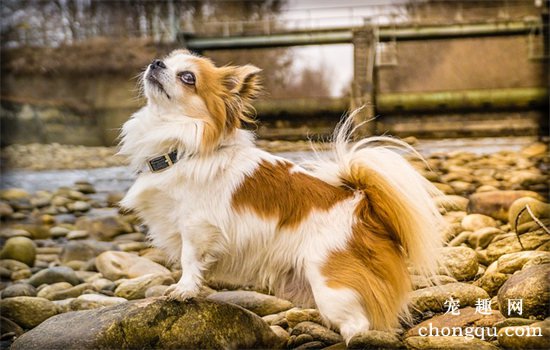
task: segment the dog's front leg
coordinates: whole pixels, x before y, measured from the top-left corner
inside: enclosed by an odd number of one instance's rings
[[[192,225],[188,225],[182,230],[181,239],[181,258],[182,275],[179,281],[167,289],[164,294],[170,298],[182,301],[197,296],[200,292],[203,281],[203,273],[207,268],[209,264],[213,262],[210,252],[206,251],[217,237],[219,230],[212,226],[203,224],[196,224]]]

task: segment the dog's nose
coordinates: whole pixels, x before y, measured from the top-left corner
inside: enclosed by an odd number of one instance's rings
[[[163,61],[159,60],[154,60],[151,64],[151,69],[164,68],[166,68],[166,66]]]

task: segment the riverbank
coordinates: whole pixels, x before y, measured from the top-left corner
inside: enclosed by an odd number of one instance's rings
[[[78,180],[65,177],[65,183],[46,189],[46,177],[31,190],[11,188],[0,191],[0,278],[2,326],[1,346],[16,349],[43,348],[151,347],[162,348],[178,343],[180,347],[239,348],[346,349],[338,330],[324,325],[317,310],[303,307],[246,286],[228,286],[209,280],[202,293],[205,298],[183,303],[167,301],[161,294],[183,274],[178,265],[168,261],[164,252],[150,246],[146,236],[147,230],[133,214],[119,212],[118,203],[131,179],[105,187],[98,176]],[[550,298],[547,292],[547,277],[550,272],[550,207],[548,200],[550,159],[547,146],[541,143],[514,145],[513,150],[492,152],[432,152],[426,156],[428,164],[412,160],[413,165],[445,194],[436,200],[449,226],[441,232],[446,245],[441,252],[439,274],[434,278],[442,285],[434,288],[426,278],[413,274],[410,310],[414,321],[387,332],[370,331],[352,340],[349,345],[354,348],[395,348],[430,349],[439,347],[492,349],[505,348],[549,348],[550,330]],[[441,331],[447,328],[460,330],[462,336],[423,336],[430,324]],[[297,145],[279,144],[276,149],[284,155],[312,155],[306,152],[287,152],[298,149]],[[128,173],[124,167],[90,169],[111,178],[110,169],[120,169],[123,178]],[[509,300],[522,300],[522,311],[510,309]],[[452,313],[445,304],[451,297],[458,302]],[[75,158],[83,158],[83,149],[74,148]],[[539,332],[545,336],[518,336],[527,332]],[[52,176],[59,177],[66,172],[51,171]],[[48,172],[21,170],[36,175]],[[476,328],[474,335],[467,329]],[[68,174],[82,170],[67,170]]]

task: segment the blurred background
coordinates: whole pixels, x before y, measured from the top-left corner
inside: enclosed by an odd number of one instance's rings
[[[430,139],[469,137],[539,136],[548,134],[548,2],[541,0],[460,0],[452,1],[430,0],[259,0],[249,1],[173,0],[153,1],[137,0],[115,1],[79,0],[1,0],[1,144],[54,143],[93,146],[110,146],[114,144],[120,125],[144,103],[137,90],[137,76],[154,57],[161,57],[173,49],[184,47],[212,58],[218,65],[252,63],[262,68],[265,92],[257,105],[260,138],[271,140],[296,140],[326,138],[343,113],[366,103],[363,119],[377,117],[363,132]]]

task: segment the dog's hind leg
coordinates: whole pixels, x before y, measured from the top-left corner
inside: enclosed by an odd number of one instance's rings
[[[343,337],[347,344],[352,337],[357,334],[369,330],[370,326],[370,322],[365,314],[364,309],[356,292],[348,288],[335,288],[331,287],[327,284],[326,280],[318,270],[316,266],[308,269],[307,277],[310,284],[317,307],[324,320],[332,326],[339,329],[340,333]]]

